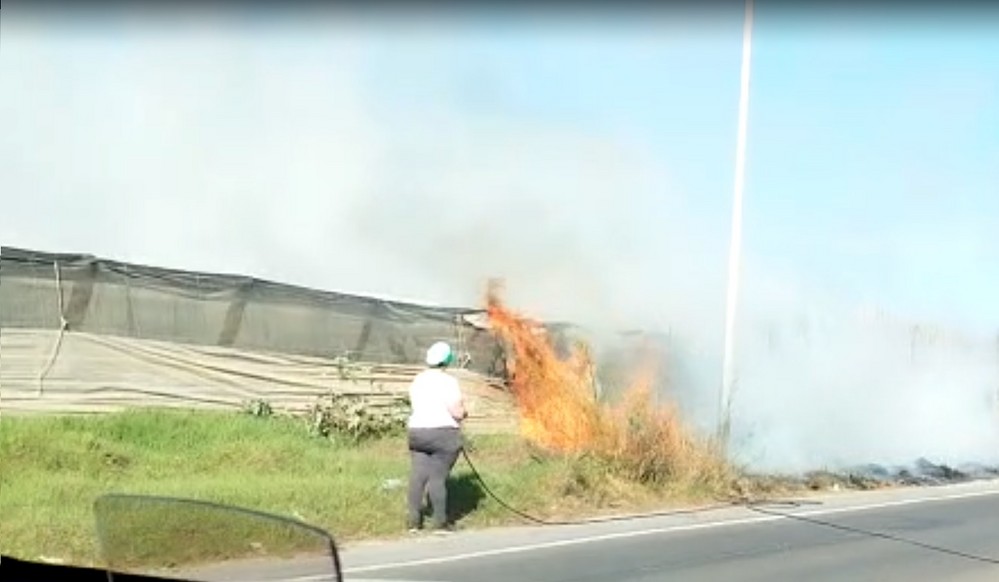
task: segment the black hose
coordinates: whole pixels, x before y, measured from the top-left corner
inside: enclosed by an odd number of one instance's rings
[[[492,491],[479,472],[470,458],[465,448],[462,448],[461,453],[466,463],[487,495],[505,509],[527,521],[542,525],[577,525],[621,521],[634,521],[640,519],[678,515],[686,515],[695,514],[710,510],[731,507],[734,502],[721,502],[711,505],[688,509],[671,510],[633,515],[600,517],[569,521],[547,520],[534,516],[512,506]]]
[[[627,516],[616,516],[567,521],[546,520],[529,514],[510,505],[491,490],[471,460],[465,448],[461,448],[461,454],[478,482],[489,497],[510,512],[528,521],[541,525],[578,525],[617,521],[634,521],[639,519],[666,516],[695,514],[728,507],[742,507],[760,514],[784,518],[852,533],[855,533],[914,546],[924,549],[975,561],[999,565],[999,559],[959,551],[881,532],[871,531],[837,524],[804,516],[767,509],[763,506],[785,505],[791,507],[800,507],[809,503],[792,500],[777,500],[755,501],[744,499],[719,502],[713,505],[683,510],[675,510]]]

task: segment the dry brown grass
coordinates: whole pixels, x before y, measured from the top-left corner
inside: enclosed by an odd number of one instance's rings
[[[594,449],[628,478],[644,483],[663,485],[680,482],[716,490],[726,487],[734,476],[734,472],[718,449],[709,441],[698,438],[684,423],[673,403],[654,405],[649,384],[632,386],[618,406],[606,409],[603,416],[605,428]]]

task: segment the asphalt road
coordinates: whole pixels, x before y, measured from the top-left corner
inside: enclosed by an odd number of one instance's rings
[[[558,539],[521,542],[504,554],[503,547],[462,549],[457,536],[426,557],[411,557],[409,565],[371,564],[366,568],[348,551],[344,553],[349,579],[368,579],[461,582],[659,581],[853,581],[999,581],[999,484],[944,489],[824,500],[821,505],[761,508],[799,516],[792,519],[743,511],[710,517],[683,516],[672,523],[633,522],[630,528],[602,532],[608,524],[581,528]],[[392,560],[392,552],[380,552],[386,562]],[[886,539],[877,535],[893,536],[905,541]],[[920,499],[929,492],[935,500]],[[971,556],[993,559],[993,564]],[[943,549],[968,555],[956,555]]]
[[[999,581],[999,481],[925,489],[845,494],[817,497],[800,506],[775,505],[758,508],[765,513],[740,508],[577,526],[531,527],[465,532],[444,538],[428,537],[414,540],[365,544],[342,550],[347,582],[394,581],[474,582],[649,581],[805,581],[828,582],[953,581],[958,582]],[[227,580],[280,579],[298,582],[319,582],[315,566],[301,563],[280,568],[280,576],[232,576]]]

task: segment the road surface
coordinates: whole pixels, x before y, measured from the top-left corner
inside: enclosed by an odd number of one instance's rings
[[[739,508],[576,526],[514,528],[460,533],[446,538],[429,537],[401,542],[367,543],[341,551],[347,582],[396,581],[461,582],[662,581],[793,581],[826,582],[953,581],[958,582],[999,581],[999,482],[981,482],[947,487],[844,494],[809,498],[804,505],[766,505],[757,511]],[[282,568],[279,576],[265,578],[271,580],[318,581],[315,568],[302,564]],[[265,576],[247,576],[242,580],[261,579]]]

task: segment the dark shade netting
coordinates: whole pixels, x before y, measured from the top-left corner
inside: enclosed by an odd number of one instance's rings
[[[473,320],[484,320],[482,310],[430,307],[310,289],[242,276],[191,272],[124,263],[81,254],[58,254],[3,247],[0,256],[0,328],[58,329],[64,324],[66,330],[132,338],[331,358],[347,356],[350,360],[400,364],[420,364],[427,346],[438,339],[452,341],[464,357],[468,370],[488,375],[502,375],[503,351],[490,334]]]

